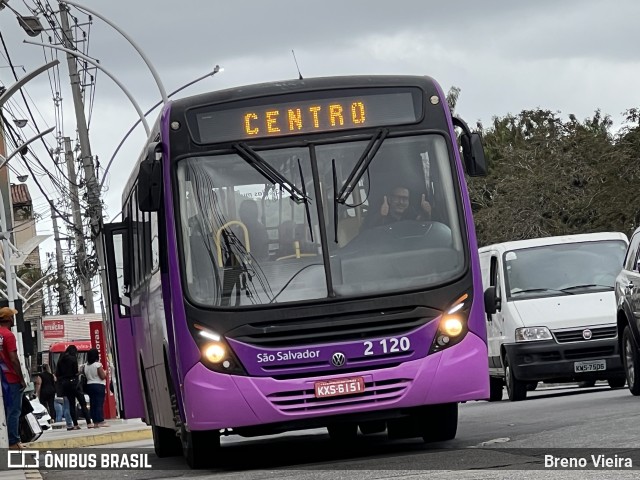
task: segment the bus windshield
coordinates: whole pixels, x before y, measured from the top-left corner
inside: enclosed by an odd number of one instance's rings
[[[527,298],[577,294],[613,290],[616,277],[621,268],[626,250],[626,243],[620,240],[608,240],[610,241],[583,242],[549,245],[509,251],[504,254],[508,297],[514,300],[519,300]]]
[[[465,251],[460,222],[460,211],[448,148],[444,137],[436,133],[386,138],[346,201],[338,202],[336,198],[367,147],[370,140],[344,141],[273,149],[251,149],[277,176],[266,174],[250,162],[247,155],[235,153],[188,157],[177,162],[178,200],[184,271],[188,295],[197,304],[226,307],[259,305],[335,297],[361,296],[431,287],[450,281],[462,273],[465,267]],[[272,184],[274,177],[285,179],[290,185]],[[302,202],[295,191],[303,193],[307,200]]]

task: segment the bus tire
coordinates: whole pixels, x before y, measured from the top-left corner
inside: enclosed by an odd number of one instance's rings
[[[358,434],[358,425],[355,423],[341,423],[337,424],[334,424],[327,426],[328,433],[332,441],[342,444],[346,444],[353,441],[357,438]]]
[[[421,424],[423,441],[426,443],[447,441],[455,438],[457,433],[458,419],[458,403],[450,403],[446,404],[440,404],[427,407],[422,415]]]
[[[160,458],[179,456],[182,452],[180,440],[175,430],[168,428],[154,425],[154,418],[146,376],[142,372],[142,383],[147,410],[148,422],[151,426],[155,454]]]
[[[183,455],[190,468],[195,469],[209,468],[214,467],[219,458],[218,452],[220,449],[220,435],[218,431],[187,431],[184,426],[181,429],[181,433],[180,437],[182,445]]]
[[[626,326],[623,333],[622,342],[622,356],[628,387],[631,393],[635,396],[640,396],[640,356],[638,351],[638,347],[629,326]]]
[[[490,377],[490,393],[489,400],[490,402],[501,401],[503,397],[503,389],[504,383],[502,379],[497,377]]]
[[[509,364],[508,358],[505,357],[504,365],[505,373],[505,379],[506,387],[508,395],[510,401],[520,401],[526,399],[527,393],[527,383],[521,381],[516,378],[514,373]]]

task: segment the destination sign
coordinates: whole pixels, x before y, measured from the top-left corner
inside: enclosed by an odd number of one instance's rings
[[[337,96],[311,100],[288,101],[257,106],[223,109],[212,111],[200,111],[195,115],[200,143],[210,143],[301,134],[414,123],[420,119],[421,113],[420,102],[414,100],[415,91],[395,91],[387,93],[374,93],[366,92],[354,95]],[[315,92],[305,96],[317,96]]]

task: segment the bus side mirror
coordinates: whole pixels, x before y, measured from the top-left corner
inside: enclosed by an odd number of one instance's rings
[[[472,134],[463,133],[461,139],[464,163],[468,175],[472,177],[487,176],[487,167],[481,138],[478,133],[470,133]]]
[[[497,297],[496,292],[496,287],[492,286],[487,288],[484,292],[485,311],[487,315],[492,315],[499,311],[501,307],[501,300]]]
[[[138,174],[137,199],[139,210],[143,212],[156,212],[160,210],[162,194],[162,175],[161,152],[161,145],[158,141],[149,145],[147,153],[147,158],[140,163],[140,168]]]

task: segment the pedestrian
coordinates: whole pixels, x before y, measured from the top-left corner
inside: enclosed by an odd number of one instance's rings
[[[35,392],[36,396],[40,402],[48,411],[52,419],[56,419],[54,402],[55,396],[55,378],[50,369],[49,364],[43,364],[40,369],[35,378]]]
[[[15,335],[10,331],[14,324],[14,316],[19,312],[9,307],[2,307],[0,310],[0,369],[2,372],[3,382],[8,385],[7,391],[9,395],[6,405],[6,418],[9,440],[9,449],[20,449],[24,446],[20,443],[19,423],[22,407],[22,400],[23,392],[26,387],[26,382],[23,375],[18,355],[17,344]]]
[[[77,400],[80,406],[83,415],[87,423],[87,428],[94,428],[93,424],[86,405],[84,395],[81,391],[81,386],[77,358],[77,347],[74,345],[69,345],[59,360],[56,367],[56,376],[61,383],[62,390],[64,395],[68,400],[73,427],[66,430],[77,430],[81,428],[78,425],[75,401]]]
[[[97,349],[93,348],[87,352],[87,362],[84,367],[84,373],[87,379],[86,392],[89,396],[90,400],[90,415],[94,422],[94,427],[105,427],[109,425],[104,421],[103,409],[106,392],[106,373],[99,359],[99,353]]]

